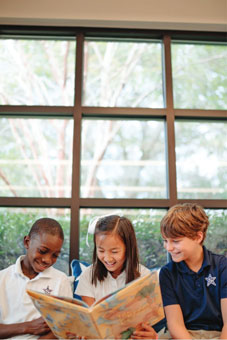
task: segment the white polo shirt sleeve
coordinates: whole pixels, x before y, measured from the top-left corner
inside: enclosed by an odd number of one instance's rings
[[[13,266],[12,265],[5,269],[0,271],[0,323],[6,324],[19,323],[33,320],[40,317],[40,315],[26,291],[28,289],[35,290],[47,294],[51,294],[72,297],[72,290],[70,282],[66,274],[52,267],[39,274],[34,278],[30,280],[27,276],[24,275],[21,269],[21,261],[23,257],[22,255]]]

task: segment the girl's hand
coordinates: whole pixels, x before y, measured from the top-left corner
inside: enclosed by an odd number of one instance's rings
[[[152,327],[147,323],[143,323],[138,325],[137,325],[136,329],[131,336],[132,339],[158,339],[158,335]]]

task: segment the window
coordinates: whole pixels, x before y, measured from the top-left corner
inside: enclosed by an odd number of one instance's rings
[[[124,119],[107,119],[103,120],[97,119],[83,119],[82,124],[81,172],[81,197],[112,198],[167,198],[166,171],[165,129],[164,120]]]
[[[176,155],[177,177],[177,185],[178,197],[184,199],[226,199],[227,187],[227,154],[226,141],[227,125],[225,121],[221,121],[217,122],[208,120],[204,121],[197,120],[183,121],[176,120],[175,126],[176,140]]]
[[[53,119],[0,117],[0,162],[1,166],[0,187],[2,196],[19,197],[71,197],[72,154],[72,149],[73,123],[72,119]]]
[[[200,203],[206,210],[210,218],[210,224],[207,241],[211,250],[223,254],[227,252],[223,242],[226,237],[226,200],[227,196],[226,179],[226,84],[225,65],[226,55],[225,34],[219,33],[145,31],[109,29],[47,28],[19,27],[0,27],[0,78],[4,80],[0,85],[0,235],[1,269],[14,262],[23,251],[22,238],[29,230],[34,221],[41,216],[55,217],[64,226],[65,242],[58,266],[68,274],[70,261],[75,257],[90,261],[93,247],[91,234],[87,236],[87,227],[91,217],[116,212],[132,219],[137,236],[142,263],[151,268],[159,267],[167,261],[159,231],[160,220],[170,206],[188,201]],[[90,247],[86,244],[87,237]]]
[[[218,109],[222,110],[227,108],[226,94],[227,78],[225,70],[226,66],[227,51],[226,46],[217,44],[187,43],[176,43],[174,42],[172,46],[173,83],[174,95],[174,104],[176,108],[201,109]]]
[[[64,41],[54,40],[10,39],[1,39],[0,43],[1,57],[0,55],[1,71],[1,79],[4,79],[1,85],[1,89],[0,104],[21,105],[64,105],[66,106],[73,105],[74,95],[75,63],[75,41],[63,40]]]
[[[119,107],[148,107],[159,108],[164,106],[163,88],[162,79],[162,45],[160,41],[151,42],[140,41],[128,42],[123,40],[117,41],[99,41],[90,39],[85,41],[84,48],[84,66],[83,70],[84,78],[83,105],[90,106]]]

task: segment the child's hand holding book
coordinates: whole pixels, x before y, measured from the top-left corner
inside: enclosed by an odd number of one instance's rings
[[[131,336],[131,339],[158,339],[158,335],[154,329],[147,322],[145,323],[141,323],[136,326],[136,329]]]

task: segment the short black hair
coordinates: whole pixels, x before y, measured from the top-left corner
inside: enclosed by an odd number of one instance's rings
[[[45,233],[47,233],[53,235],[58,235],[63,241],[64,239],[64,233],[62,228],[59,222],[58,223],[55,219],[51,218],[43,217],[45,218],[41,218],[35,221],[31,228],[29,233],[29,237],[31,238],[38,234]]]

